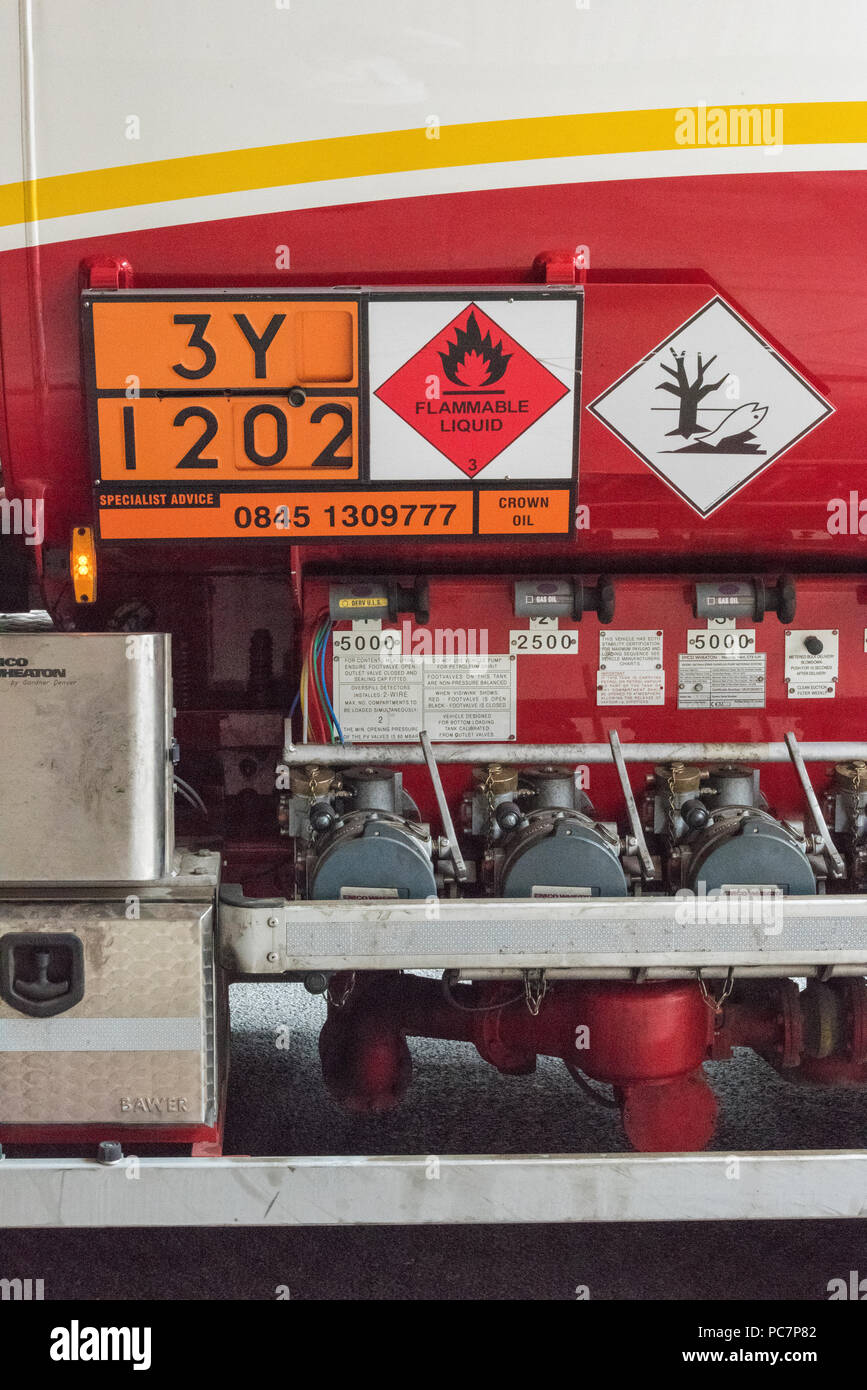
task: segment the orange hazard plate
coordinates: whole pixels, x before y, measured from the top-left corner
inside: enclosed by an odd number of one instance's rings
[[[264,479],[355,480],[359,478],[359,342],[357,301],[234,296],[216,299],[192,295],[126,298],[117,295],[85,302],[85,330],[97,479],[102,483],[164,482],[182,486],[190,482],[226,483]]]
[[[319,480],[355,480],[358,476],[358,398],[339,400],[309,397],[296,409],[285,400],[252,396],[228,396],[191,399],[171,397],[141,399],[134,403],[115,398],[100,398],[97,405],[101,481],[110,482],[160,481],[180,485],[191,481],[220,482],[305,476]]]
[[[170,390],[203,388],[222,390],[285,390],[295,386],[341,390],[358,386],[357,302],[236,296],[216,300],[182,295],[141,300],[117,297],[92,303],[92,327],[95,388],[99,390]]]
[[[81,296],[81,322],[89,438],[100,537],[107,541],[285,540],[290,542],[371,539],[540,539],[570,535],[577,449],[575,382],[580,359],[557,375],[522,345],[526,332],[537,352],[572,361],[580,346],[581,291],[527,289],[477,293],[480,305],[460,291],[381,291],[345,286],[332,289],[85,289]],[[440,410],[426,412],[434,389]],[[443,387],[440,402],[440,371],[456,388]]]
[[[99,496],[99,530],[103,540],[217,539],[268,538],[295,540],[358,537],[454,537],[473,535],[473,498],[467,492],[376,490],[322,494],[315,492],[222,492],[197,485],[181,492],[147,488],[113,493],[104,490]]]

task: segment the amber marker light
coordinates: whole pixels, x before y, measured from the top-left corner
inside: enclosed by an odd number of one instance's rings
[[[96,555],[92,527],[77,527],[73,529],[70,550],[70,568],[76,604],[91,604],[95,601],[96,591]]]

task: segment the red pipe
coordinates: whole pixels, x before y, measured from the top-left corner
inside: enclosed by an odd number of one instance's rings
[[[421,1036],[473,1043],[483,1058],[506,1074],[532,1073],[538,1054],[561,1058],[569,1067],[614,1087],[628,1137],[635,1148],[646,1151],[703,1149],[713,1133],[717,1104],[701,1070],[704,1059],[729,1057],[734,1046],[750,1046],[783,1072],[799,1067],[804,1081],[867,1081],[867,993],[846,989],[845,1035],[833,1057],[819,1061],[803,1055],[802,1007],[796,984],[785,979],[740,984],[735,995],[716,1010],[697,982],[554,982],[531,1010],[522,983],[511,981],[445,985],[439,981],[412,975],[360,975],[332,979],[332,990],[346,1000],[341,1008],[331,1005],[319,1042],[325,1080],[333,1095],[352,1111],[380,1111],[398,1105],[411,1081],[412,1065],[406,1037]]]
[[[712,1131],[717,1106],[700,1070],[710,1044],[712,1017],[694,982],[654,982],[650,984],[561,982],[548,989],[535,1014],[528,1009],[522,988],[511,982],[452,986],[450,1003],[438,981],[411,975],[360,977],[341,1010],[331,1006],[319,1042],[325,1080],[333,1095],[351,1110],[380,1111],[399,1103],[411,1079],[411,1060],[405,1039],[408,1034],[472,1042],[483,1057],[504,1072],[532,1072],[539,1054],[559,1057],[598,1080],[615,1085],[631,1141],[640,1149],[704,1147]]]

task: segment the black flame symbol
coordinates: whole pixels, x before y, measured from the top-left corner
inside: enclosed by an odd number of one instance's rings
[[[439,352],[445,374],[455,385],[465,388],[482,388],[492,385],[503,377],[512,355],[503,353],[502,339],[495,347],[492,342],[490,330],[482,337],[475,314],[470,312],[465,329],[455,328],[456,341],[448,344],[448,353]]]

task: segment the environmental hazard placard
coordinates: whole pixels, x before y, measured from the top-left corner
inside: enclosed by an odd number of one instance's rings
[[[833,407],[777,350],[721,298],[717,295],[589,404],[588,409],[698,513],[707,517],[832,413]]]

